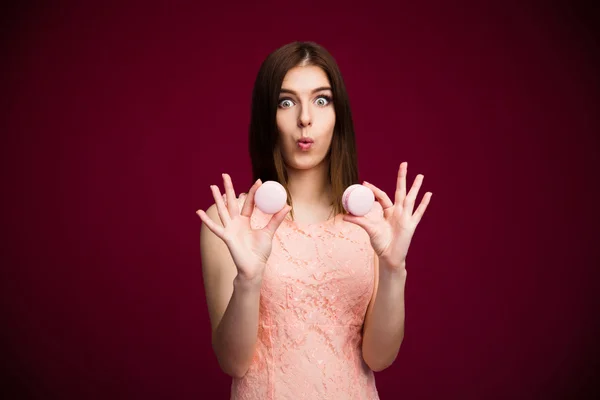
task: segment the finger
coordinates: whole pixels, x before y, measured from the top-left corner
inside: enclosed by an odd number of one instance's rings
[[[403,207],[404,201],[406,197],[406,187],[407,165],[407,161],[400,164],[397,178],[397,182],[395,196],[395,203]]]
[[[260,179],[258,179],[254,184],[249,191],[244,203],[241,213],[242,216],[250,217],[254,208],[254,197],[255,193],[258,188],[262,183]]]
[[[239,206],[231,178],[228,174],[222,174],[226,195],[228,206],[227,204],[230,217],[238,216],[240,212],[239,210]]]
[[[417,224],[419,223],[425,211],[426,210],[432,196],[432,192],[426,192],[419,206],[415,212],[413,216],[414,219]]]
[[[411,189],[406,197],[405,202],[405,209],[409,216],[411,216],[413,212],[414,204],[416,200],[417,195],[425,175],[419,174],[415,179],[411,188]]]
[[[292,207],[288,205],[286,205],[283,209],[273,215],[267,225],[262,229],[265,229],[273,236],[276,231]]]
[[[219,216],[224,227],[226,227],[229,223],[231,221],[229,213],[225,204],[219,188],[215,185],[211,185],[211,188]]]
[[[365,181],[364,184],[366,186],[372,190],[376,198],[382,206],[383,209],[385,209],[393,206],[394,205],[391,200],[385,192],[374,185]]]
[[[222,239],[223,239],[224,232],[224,228],[217,224],[202,210],[198,210],[196,213],[208,228],[216,235]]]

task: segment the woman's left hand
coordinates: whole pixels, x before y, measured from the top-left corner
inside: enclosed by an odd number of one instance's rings
[[[407,161],[400,164],[395,195],[395,204],[390,199],[386,193],[370,183],[365,182],[362,184],[373,191],[376,200],[381,206],[383,212],[376,212],[372,211],[361,217],[354,216],[350,214],[344,215],[343,219],[362,227],[369,235],[372,247],[383,263],[393,270],[401,270],[405,268],[405,262],[409,246],[416,228],[424,213],[430,201],[432,193],[426,192],[417,210],[412,214],[418,191],[424,178],[422,174],[417,175],[408,195],[406,191]]]

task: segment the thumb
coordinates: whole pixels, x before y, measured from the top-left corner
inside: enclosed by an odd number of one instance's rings
[[[344,215],[343,218],[344,221],[350,222],[354,224],[359,226],[365,230],[370,237],[372,237],[374,233],[374,231],[373,227],[371,223],[367,218],[350,215]]]
[[[265,229],[273,236],[276,231],[292,207],[288,205],[287,204],[284,208],[272,216]]]

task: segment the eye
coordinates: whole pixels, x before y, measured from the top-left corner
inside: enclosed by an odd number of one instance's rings
[[[318,105],[323,106],[324,106],[328,105],[331,101],[332,100],[331,97],[324,95],[322,95],[317,98]]]
[[[320,95],[319,97],[318,95],[316,102],[318,106],[323,107],[327,106],[331,103],[332,99],[330,96],[324,95]],[[279,100],[278,107],[281,108],[289,108],[293,106],[294,102],[289,98],[283,98]]]
[[[293,102],[289,99],[281,99],[279,103],[279,107],[284,108],[288,108],[292,106],[293,104]],[[289,105],[286,105],[287,104]]]

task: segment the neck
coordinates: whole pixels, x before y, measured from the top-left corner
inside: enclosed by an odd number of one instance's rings
[[[288,188],[293,201],[294,206],[298,205],[302,207],[329,207],[332,201],[331,185],[328,178],[328,164],[325,160],[318,165],[312,168],[306,170],[302,170],[287,168],[288,180]]]

